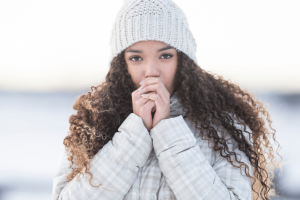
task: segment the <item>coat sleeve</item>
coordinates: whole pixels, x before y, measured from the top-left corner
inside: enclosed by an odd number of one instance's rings
[[[60,164],[53,181],[52,199],[57,200],[94,199],[119,200],[123,198],[129,190],[136,178],[140,167],[143,167],[148,158],[152,149],[152,140],[147,129],[146,128],[143,123],[142,118],[133,113],[131,113],[123,122],[111,140],[100,149],[90,162],[90,167],[89,172],[93,173],[92,185],[97,186],[102,183],[102,186],[98,187],[92,187],[89,182],[90,175],[86,173],[82,174],[78,174],[71,181],[67,182],[65,176],[69,170],[70,162],[66,153],[63,154]]]
[[[212,167],[205,157],[204,153],[198,144],[196,139],[193,133],[188,126],[181,115],[177,117],[161,120],[154,128],[150,130],[150,135],[153,140],[153,145],[161,170],[165,177],[166,181],[174,193],[177,200],[183,200],[187,199],[194,200],[198,200],[202,199],[209,200],[235,200],[240,199],[247,200],[251,200],[251,179],[245,176],[241,175],[241,170],[232,166],[227,160],[219,155],[216,160],[215,164]],[[248,165],[251,172],[251,166],[248,158],[241,152],[243,162]],[[208,147],[203,151],[208,151],[213,150]]]

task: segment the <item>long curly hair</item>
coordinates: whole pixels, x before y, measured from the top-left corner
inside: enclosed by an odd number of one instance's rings
[[[178,97],[186,113],[186,115],[191,121],[196,123],[196,128],[200,130],[202,139],[208,140],[213,143],[213,149],[234,166],[245,170],[245,174],[252,180],[252,199],[270,199],[270,195],[275,195],[274,185],[272,181],[274,176],[274,170],[280,167],[280,161],[276,161],[275,154],[279,155],[278,151],[281,147],[275,139],[275,129],[271,127],[272,122],[268,111],[258,99],[258,97],[243,89],[237,85],[226,80],[221,76],[208,72],[201,68],[183,52],[178,51],[178,65],[175,77],[175,90],[179,93]],[[70,116],[69,121],[70,125],[69,129],[70,131],[63,141],[65,148],[69,155],[68,159],[71,163],[69,168],[73,171],[66,175],[67,181],[70,181],[79,174],[85,173],[89,173],[91,176],[89,183],[94,187],[100,187],[91,184],[92,174],[89,171],[89,163],[94,156],[105,144],[111,140],[121,124],[133,110],[131,94],[136,88],[127,69],[127,65],[124,58],[124,51],[123,51],[112,60],[110,68],[104,82],[97,86],[92,86],[89,92],[78,97],[73,107],[78,113]],[[253,177],[249,172],[249,168],[245,163],[238,161],[236,153],[229,148],[226,140],[220,136],[215,128],[211,126],[211,123],[221,127],[234,138],[238,145],[238,149],[244,153],[248,157],[253,169]],[[234,125],[234,120],[245,126],[243,131]],[[266,124],[267,120],[272,131],[268,130]],[[252,132],[246,130],[246,125],[250,128]],[[247,134],[251,140],[248,140],[245,134]],[[235,163],[239,163],[238,167]]]

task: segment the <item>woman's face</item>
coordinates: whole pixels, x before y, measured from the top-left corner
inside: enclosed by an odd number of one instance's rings
[[[148,77],[158,77],[162,80],[171,97],[174,90],[174,79],[177,67],[177,50],[172,47],[164,49],[169,46],[160,41],[150,40],[148,41],[142,41],[135,43],[127,48],[125,51],[125,59],[128,67],[128,71],[132,78],[132,80],[137,88],[140,87],[140,82]]]

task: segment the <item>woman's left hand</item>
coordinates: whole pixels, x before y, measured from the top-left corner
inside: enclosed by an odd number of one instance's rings
[[[170,118],[170,94],[163,83],[159,77],[148,77],[143,81],[141,89],[142,89],[141,95],[142,94],[146,94],[142,97],[155,101],[156,106],[156,110],[152,123],[152,128],[154,128],[162,119],[166,119]],[[144,93],[151,92],[153,91],[157,93],[155,95],[154,93],[148,94]]]

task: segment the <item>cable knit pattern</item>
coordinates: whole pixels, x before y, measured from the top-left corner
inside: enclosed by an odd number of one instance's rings
[[[189,28],[186,16],[183,12],[175,3],[170,0],[125,0],[123,6],[119,11],[113,25],[111,33],[110,42],[111,54],[109,62],[115,57],[128,47],[137,42],[140,41],[152,40],[161,41],[173,47],[178,51],[181,51],[188,55],[194,62],[198,64],[195,54],[197,46],[194,38]]]

